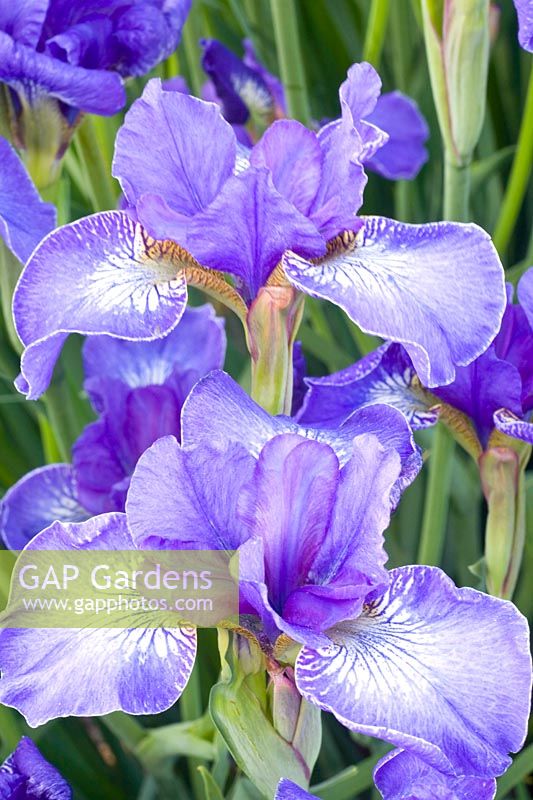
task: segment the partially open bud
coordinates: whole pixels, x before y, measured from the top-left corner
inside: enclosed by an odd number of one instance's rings
[[[485,552],[487,588],[490,593],[498,597],[508,599],[512,597],[517,582],[525,541],[525,498],[524,475],[517,452],[510,448],[496,447],[489,447],[479,459],[480,472],[483,490],[488,506],[488,513],[486,527]]]
[[[268,690],[274,727],[285,740],[291,744],[295,752],[299,754],[308,771],[310,776],[320,750],[321,740],[321,717],[320,710],[303,699],[296,688],[293,669],[289,667],[284,669],[280,667],[271,671],[270,676],[271,681]]]
[[[469,163],[480,135],[485,114],[486,90],[490,42],[490,0],[422,0],[426,46],[433,93],[442,136],[444,140],[448,159],[456,166],[464,166]]]
[[[271,414],[290,414],[292,402],[293,370],[293,346],[303,313],[304,297],[291,286],[267,285],[260,289],[248,313],[247,324],[252,362],[252,397]]]

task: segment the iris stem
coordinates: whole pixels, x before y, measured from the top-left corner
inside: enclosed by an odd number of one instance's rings
[[[296,119],[309,126],[311,122],[311,114],[305,78],[305,73],[300,42],[296,9],[294,0],[270,0],[276,46],[280,72],[283,84],[289,117]]]
[[[447,521],[452,474],[454,449],[455,444],[451,434],[443,424],[439,424],[435,431],[433,446],[431,450],[427,490],[426,494],[417,562],[423,564],[435,566],[440,564],[443,551]]]
[[[182,721],[186,722],[195,720],[202,716],[204,710],[202,701],[201,690],[200,664],[198,658],[191,674],[186,688],[179,701],[180,712]],[[194,795],[197,800],[201,800],[204,796],[203,780],[198,768],[206,764],[201,759],[189,757],[188,759],[189,775]]]
[[[438,565],[442,559],[448,516],[453,466],[455,443],[450,433],[441,422],[436,428],[428,466],[429,472],[418,555],[418,564]],[[470,179],[470,166],[457,166],[449,158],[445,158],[444,193],[444,215],[445,219],[464,221],[468,219]]]
[[[377,69],[379,68],[385,37],[389,15],[390,5],[390,0],[372,0],[368,21],[363,50],[363,60],[369,62]]]
[[[518,140],[510,175],[505,192],[498,221],[493,236],[494,243],[499,253],[503,255],[508,246],[524,199],[533,165],[533,66],[530,75],[525,107],[520,128]]]

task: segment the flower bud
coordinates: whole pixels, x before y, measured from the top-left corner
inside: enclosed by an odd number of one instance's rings
[[[487,588],[492,595],[507,599],[511,598],[517,582],[525,540],[525,504],[524,475],[517,452],[510,448],[498,447],[489,447],[479,459],[480,472],[483,490],[488,506],[488,513],[486,527],[485,552]]]
[[[424,29],[431,81],[439,123],[449,161],[456,166],[466,166],[470,161],[481,132],[485,114],[486,90],[490,42],[490,0],[423,0]]]

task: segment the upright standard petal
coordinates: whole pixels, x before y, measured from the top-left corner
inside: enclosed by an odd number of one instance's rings
[[[313,795],[303,789],[288,779],[281,779],[278,785],[275,798],[274,800],[316,800],[316,795]]]
[[[332,243],[328,255],[312,263],[288,252],[282,261],[288,280],[301,291],[337,304],[366,332],[379,335],[404,345],[423,384],[427,386],[443,385],[453,380],[456,366],[470,363],[485,350],[499,330],[506,302],[503,271],[498,255],[488,235],[476,225],[442,222],[423,225],[412,225],[378,217],[366,217],[362,228],[356,236],[344,235]],[[469,314],[458,313],[460,308],[469,308]]]
[[[25,97],[30,103],[37,102],[48,95],[72,107],[82,109],[86,112],[103,115],[112,115],[121,109],[127,100],[120,75],[106,70],[90,69],[74,66],[15,42],[7,34],[0,32],[0,80]]]
[[[126,213],[113,211],[94,215],[70,224],[50,234],[35,251],[22,274],[14,295],[13,308],[17,332],[26,349],[22,359],[23,389],[32,400],[44,392],[50,380],[54,364],[66,336],[70,333],[93,334],[107,334],[124,339],[146,341],[162,337],[177,325],[186,307],[187,290],[182,268],[194,263],[188,253],[172,243],[153,241],[139,224],[132,221]]]
[[[297,252],[315,257],[325,251],[325,243],[315,226],[275,189],[270,173],[265,169],[251,167],[240,175],[229,179],[218,196],[208,208],[193,219],[188,229],[187,245],[196,258],[205,266],[235,275],[242,282],[246,300],[252,300],[279,262],[283,253],[289,245]]]
[[[120,182],[128,203],[133,206],[146,195],[148,200],[137,209],[140,220],[156,238],[167,238],[174,222],[177,226],[177,240],[183,242],[183,222],[208,206],[218,194],[227,179],[232,175],[236,157],[236,140],[230,125],[223,119],[217,106],[178,92],[164,90],[160,80],[156,79],[149,82],[142,96],[132,106],[117,136],[113,169],[113,174]],[[159,209],[157,214],[149,214],[152,198],[166,209],[164,223],[158,223]]]
[[[371,158],[388,140],[388,134],[368,119],[376,107],[381,90],[381,81],[375,69],[367,61],[351,65],[346,79],[339,88],[339,96],[341,105],[342,125],[347,128],[353,128],[358,134],[360,138],[360,150],[353,155],[360,161],[364,162]]]
[[[0,235],[13,253],[20,261],[25,262],[39,242],[55,227],[56,219],[55,207],[42,201],[25,168],[12,147],[7,141],[0,137],[0,158],[2,165],[0,176]]]
[[[342,467],[351,457],[353,450],[353,440],[355,436],[367,433],[374,434],[385,448],[397,450],[402,460],[402,474],[399,481],[410,483],[420,467],[420,458],[409,427],[402,414],[391,407],[379,406],[360,409],[354,412],[346,422],[338,428],[306,427],[285,416],[272,417],[249,397],[244,390],[223,372],[214,372],[197,383],[184,405],[182,413],[182,442],[184,446],[195,446],[200,443],[220,441],[241,443],[256,459],[266,443],[275,436],[286,433],[292,433],[327,444],[333,449]]]
[[[396,344],[385,344],[355,364],[337,373],[319,378],[307,378],[308,391],[297,419],[303,424],[331,426],[342,424],[355,409],[366,405],[383,404],[391,405],[402,412],[414,430],[437,424],[438,413],[430,409],[430,404],[419,382],[411,361],[403,346]]]
[[[69,716],[97,716],[120,710],[133,714],[151,714],[160,712],[172,706],[184,689],[193,667],[196,653],[196,632],[193,628],[151,629],[76,628],[16,629],[3,628],[0,632],[0,702],[21,711],[32,728],[54,718]],[[105,514],[82,523],[63,524],[56,522],[34,539],[27,548],[31,550],[134,550],[135,546],[128,529],[125,514]]]
[[[273,123],[252,150],[249,162],[256,167],[265,167],[270,171],[275,188],[304,215],[308,215],[318,190],[321,179],[323,155],[317,135],[295,120],[281,120]]]
[[[71,800],[72,792],[68,784],[60,774],[56,768],[46,761],[33,741],[27,737],[22,737],[15,750],[4,762],[0,767],[0,797],[6,800]]]
[[[304,646],[296,661],[296,684],[305,698],[332,713],[351,730],[384,739],[419,757],[440,771],[489,779],[502,773],[510,763],[509,753],[519,750],[526,734],[531,690],[531,663],[527,622],[513,605],[468,588],[457,589],[446,575],[436,568],[416,566],[392,570],[390,588],[383,594],[376,592],[359,618],[337,626],[328,632],[332,642],[331,646],[313,650]]]
[[[0,502],[0,528],[3,541],[12,550],[22,550],[34,536],[46,528],[54,521],[69,522],[80,522],[87,519],[91,514],[79,503],[78,490],[73,470],[71,464],[53,464],[35,469],[27,474],[8,490]]]
[[[241,532],[236,520],[237,498],[242,485],[250,479],[255,464],[254,460],[240,444],[203,444],[191,450],[182,449],[174,437],[168,436],[158,440],[140,458],[132,478],[126,505],[129,526],[134,540],[139,547],[186,549],[236,549],[242,542]]]
[[[379,148],[372,157],[364,161],[366,167],[391,180],[414,179],[428,158],[428,153],[425,144],[429,136],[429,128],[416,103],[410,98],[397,91],[382,95],[378,100],[372,113],[366,117],[366,121],[375,125],[389,135],[388,141]]]
[[[521,46],[526,50],[533,53],[533,5],[531,0],[514,0],[519,22],[519,41]]]
[[[408,751],[394,750],[379,761],[374,774],[374,781],[384,800],[441,800],[493,800],[496,790],[496,780],[442,773]]]

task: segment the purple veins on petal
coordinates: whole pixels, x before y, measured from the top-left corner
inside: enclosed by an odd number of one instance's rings
[[[403,344],[423,384],[431,387],[453,381],[456,366],[469,363],[484,351],[498,332],[505,307],[503,268],[489,236],[476,225],[442,222],[423,225],[412,225],[378,217],[362,217],[363,227],[355,237],[345,237],[333,245],[329,254],[313,263],[288,252],[283,256],[282,263],[288,280],[301,291],[330,301],[341,307],[363,330]],[[458,315],[458,303],[470,309],[469,315]]]
[[[483,778],[440,772],[424,761],[406,750],[394,750],[379,761],[374,772],[374,781],[384,800],[453,800],[493,800],[496,792],[496,780],[489,778]]]
[[[156,714],[172,706],[184,689],[193,667],[196,653],[196,631],[191,628],[128,629],[97,628],[3,629],[0,633],[0,702],[18,710],[33,728],[57,717],[102,715],[117,710],[132,714]],[[127,526],[125,514],[103,514],[81,523],[55,523],[34,538],[27,550],[136,550]]]
[[[185,246],[184,236],[191,218],[206,208],[218,195],[227,179],[233,174],[236,157],[236,138],[231,126],[223,119],[217,106],[176,91],[166,91],[158,78],[149,82],[142,96],[132,105],[117,136],[113,168],[113,174],[119,181],[129,204],[136,207],[139,219],[151,235],[159,239],[171,238]]]
[[[391,405],[403,413],[413,430],[424,428],[436,424],[438,417],[437,411],[431,410],[429,402],[423,391],[411,361],[403,346],[398,344],[385,344],[353,365],[337,373],[320,378],[305,378],[308,390],[297,419],[301,424],[320,425],[331,427],[343,423],[355,409],[368,405],[381,404]]]
[[[70,464],[53,464],[35,469],[27,474],[8,490],[0,502],[0,529],[3,542],[12,550],[22,550],[34,536],[55,521],[68,522],[80,522],[87,519],[90,515],[89,511],[81,505],[78,495],[78,488],[73,468]]]
[[[54,206],[42,201],[26,169],[9,143],[0,136],[0,158],[2,165],[0,176],[0,237],[19,260],[25,262],[39,242],[56,226],[56,212]]]
[[[320,648],[303,647],[296,662],[296,684],[305,698],[332,713],[349,729],[380,738],[408,751],[441,772],[490,779],[504,772],[510,762],[509,753],[520,750],[527,730],[531,684],[531,659],[528,646],[529,634],[526,620],[513,605],[469,588],[458,589],[442,571],[432,567],[414,566],[391,570],[389,589],[371,594],[360,617],[329,629],[330,645]]]
[[[124,212],[110,211],[88,217],[65,226],[48,235],[32,255],[21,276],[14,295],[13,306],[16,329],[25,348],[22,358],[19,388],[33,400],[46,390],[63,343],[69,333],[106,334],[129,340],[147,341],[160,338],[172,330],[178,323],[186,306],[187,289],[182,267],[195,262],[179,246],[152,240],[139,224],[134,222]]]
[[[19,742],[16,748],[0,767],[0,797],[6,800],[71,800],[72,796],[71,788],[55,767],[46,761],[32,740],[24,736]]]

